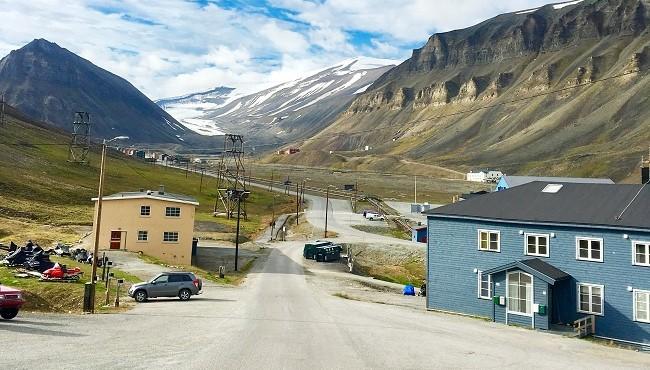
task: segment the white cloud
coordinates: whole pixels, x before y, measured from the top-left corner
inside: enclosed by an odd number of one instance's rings
[[[280,83],[357,55],[391,58],[407,58],[410,46],[423,44],[432,32],[468,26],[502,12],[519,10],[542,5],[542,0],[502,0],[495,2],[480,0],[431,1],[427,0],[329,0],[318,2],[295,0],[269,0],[275,7],[291,11],[275,18],[272,9],[262,9],[249,6],[238,9],[221,7],[213,2],[203,5],[189,1],[173,0],[38,0],[22,1],[0,0],[0,55],[4,55],[36,38],[44,38],[57,43],[108,70],[127,79],[151,98],[173,96],[223,85],[250,91]],[[350,31],[369,33],[368,39],[359,44],[350,36]]]

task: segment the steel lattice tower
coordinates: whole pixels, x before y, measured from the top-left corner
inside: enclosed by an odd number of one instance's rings
[[[88,162],[87,158],[90,147],[90,117],[88,112],[75,112],[75,117],[73,123],[73,127],[69,149],[68,162],[79,163],[86,163]]]
[[[217,196],[214,207],[214,215],[224,215],[228,218],[235,216],[237,212],[238,198],[241,198],[241,214],[246,220],[246,214],[245,201],[248,195],[245,180],[245,169],[243,161],[244,149],[243,137],[240,135],[226,134],[224,138],[224,144],[218,169],[217,186]]]

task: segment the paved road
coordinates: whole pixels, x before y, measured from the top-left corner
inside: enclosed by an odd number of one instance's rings
[[[344,368],[348,369],[455,368],[585,368],[650,368],[650,355],[605,347],[584,341],[467,318],[393,306],[349,300],[333,296],[320,289],[315,276],[307,272],[302,264],[300,244],[296,242],[276,243],[265,263],[260,263],[243,287],[233,288],[205,285],[205,294],[185,303],[175,300],[155,301],[139,305],[131,311],[121,314],[84,316],[24,314],[12,322],[0,322],[0,368],[64,368],[68,369],[120,368],[279,369],[307,369]]]

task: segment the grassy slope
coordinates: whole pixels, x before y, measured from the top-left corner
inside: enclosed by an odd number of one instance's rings
[[[30,123],[10,116],[6,127],[1,127],[0,152],[0,241],[14,240],[19,244],[29,237],[46,246],[54,240],[70,242],[77,240],[80,233],[78,225],[90,226],[92,222],[93,204],[90,199],[96,195],[98,182],[99,148],[93,148],[87,165],[72,164],[67,162],[68,149],[66,145],[69,139],[68,135],[37,123]],[[210,229],[222,230],[221,236],[229,240],[234,229],[234,221],[211,217],[216,190],[216,182],[214,178],[204,177],[202,191],[199,192],[200,175],[190,173],[187,178],[183,171],[156,166],[128,158],[113,151],[107,158],[105,194],[142,188],[157,189],[160,184],[164,184],[168,192],[186,194],[196,197],[200,203],[197,213],[197,220],[215,224]],[[248,208],[249,221],[242,223],[243,234],[248,237],[265,226],[270,219],[271,197],[270,193],[255,189],[251,196]],[[290,197],[276,196],[276,214],[292,208]]]

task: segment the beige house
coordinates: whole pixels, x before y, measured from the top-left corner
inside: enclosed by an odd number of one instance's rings
[[[163,186],[157,191],[122,192],[103,197],[99,244],[99,249],[117,249],[143,253],[160,259],[171,264],[179,264],[190,265],[192,258],[192,245],[195,213],[195,209],[199,204],[196,199],[182,195],[166,193]],[[95,223],[97,215],[97,198],[92,198],[95,203]]]

